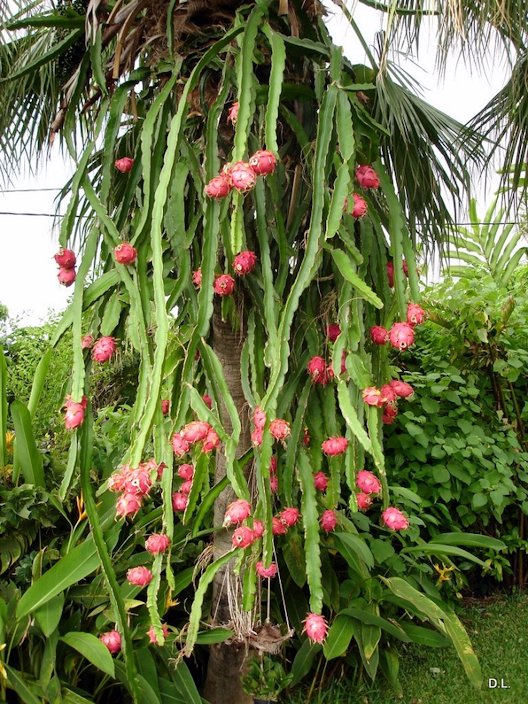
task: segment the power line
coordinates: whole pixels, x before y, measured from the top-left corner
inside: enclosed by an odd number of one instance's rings
[[[0,189],[0,194],[9,193],[16,193],[39,192],[57,192],[63,189],[56,187],[54,188],[39,188],[17,189]]]

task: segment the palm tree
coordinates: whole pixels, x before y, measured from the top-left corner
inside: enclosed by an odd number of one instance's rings
[[[389,14],[390,22],[376,57],[369,52],[370,67],[351,63],[332,43],[324,24],[324,8],[318,0],[219,0],[95,2],[61,0],[55,7],[38,0],[28,5],[3,4],[0,110],[1,172],[8,179],[24,156],[32,165],[57,140],[79,165],[65,192],[71,197],[59,239],[63,246],[76,241],[82,254],[72,302],[56,335],[73,328],[74,350],[71,396],[78,403],[89,388],[89,366],[80,345],[83,328],[127,339],[141,357],[136,401],[132,414],[132,444],[122,463],[138,466],[150,442],[170,471],[174,459],[166,439],[195,414],[211,423],[223,441],[210,491],[208,457],[198,457],[184,523],[202,518],[197,503],[215,497],[213,560],[203,575],[190,615],[185,653],[191,653],[201,619],[203,598],[211,581],[216,622],[227,623],[255,608],[256,576],[250,569],[244,572],[244,601],[234,605],[228,594],[242,588],[233,563],[231,531],[221,529],[225,508],[234,497],[249,499],[266,525],[261,556],[266,564],[273,558],[272,497],[268,480],[273,440],[267,431],[252,449],[248,408],[262,407],[269,419],[288,417],[292,438],[280,452],[282,501],[301,502],[310,611],[320,614],[325,599],[321,576],[321,541],[312,472],[323,459],[320,448],[298,449],[305,424],[315,439],[346,433],[349,443],[342,485],[354,496],[356,469],[368,457],[385,482],[378,409],[363,407],[361,388],[389,377],[388,357],[371,353],[364,335],[369,326],[405,318],[407,297],[418,298],[413,241],[441,242],[450,214],[441,186],[456,200],[469,185],[469,165],[483,163],[482,136],[426,104],[388,57],[388,47],[416,30],[426,9],[422,1],[374,5]],[[505,43],[522,36],[524,17],[518,3],[503,3],[500,22],[489,3],[438,3],[441,46],[445,51],[455,40],[455,28],[476,41],[492,25]],[[272,177],[258,180],[250,196],[234,191],[228,200],[204,197],[204,186],[227,161],[237,162],[265,145],[281,161]],[[85,451],[80,460],[81,485],[123,637],[128,681],[133,701],[141,699],[141,685],[124,607],[105,544],[97,532],[98,521]],[[244,659],[244,647],[219,645],[212,648],[205,694],[213,703],[247,701],[237,677]],[[234,255],[243,250],[258,250],[259,274],[237,279],[235,297],[213,295],[215,272],[231,270]],[[349,211],[357,164],[374,164],[382,188],[361,191],[370,216],[356,222]],[[307,359],[324,349],[338,388],[314,389],[304,375]],[[173,536],[172,475],[163,474],[163,530]],[[135,267],[115,265],[113,250],[121,240],[131,241],[139,252]],[[395,266],[395,297],[386,282],[386,261],[405,258],[409,268],[409,293],[401,267]],[[331,485],[324,501],[332,511],[341,492],[338,466],[331,465]],[[149,612],[160,635],[161,620],[155,609],[157,578],[149,589]],[[114,171],[115,158],[133,155],[134,167],[126,176]],[[342,331],[334,345],[325,340],[324,328],[337,320]],[[169,393],[172,400],[171,420],[163,420],[159,401]],[[520,140],[523,128],[516,111],[512,138]],[[211,413],[200,397],[207,389],[216,404]],[[237,102],[236,128],[227,122],[227,111]],[[354,19],[343,4],[336,2],[354,29]],[[80,445],[87,447],[88,430],[83,426]]]

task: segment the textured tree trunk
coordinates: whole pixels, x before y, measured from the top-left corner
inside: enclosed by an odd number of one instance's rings
[[[240,676],[245,657],[245,645],[234,644],[211,645],[204,695],[211,704],[250,704],[253,699],[242,690]],[[248,414],[241,383],[240,355],[244,339],[242,332],[233,330],[230,324],[222,321],[219,310],[216,308],[213,320],[213,347],[222,365],[228,387],[236,406],[242,425],[242,431],[237,456],[241,456],[251,445]],[[233,619],[228,597],[229,585],[234,586],[238,578],[233,574],[233,563],[229,564],[217,572],[213,585],[213,616],[215,625],[229,625]],[[214,507],[214,527],[222,526],[226,506],[237,497],[229,486],[218,498]],[[232,530],[223,530],[215,533],[214,546],[214,560],[231,548],[231,538]],[[215,482],[220,481],[226,475],[224,458],[221,454],[218,458],[215,473]],[[225,407],[220,407],[221,421],[227,431],[231,433],[231,425]]]

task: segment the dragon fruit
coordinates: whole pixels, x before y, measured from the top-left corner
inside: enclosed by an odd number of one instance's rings
[[[58,252],[54,255],[54,259],[58,266],[63,269],[73,269],[76,264],[76,256],[73,250],[61,247]]]
[[[165,552],[168,548],[170,544],[170,539],[167,535],[154,533],[149,536],[145,542],[145,548],[147,552],[154,555]]]
[[[270,424],[269,429],[271,434],[275,439],[280,440],[284,440],[289,436],[291,432],[290,425],[286,420],[282,419],[274,419]]]
[[[332,437],[322,442],[321,448],[324,454],[328,456],[334,456],[345,453],[348,447],[348,440],[344,437],[339,436],[335,437]]]
[[[57,278],[60,284],[66,287],[71,286],[75,281],[76,277],[76,273],[75,269],[67,269],[61,267],[57,275]]]
[[[243,251],[236,255],[233,261],[233,268],[236,274],[240,276],[244,276],[252,272],[255,267],[257,260],[256,254],[253,251],[247,250]]]
[[[227,172],[232,186],[241,193],[245,193],[254,188],[257,178],[256,174],[249,164],[242,161],[238,161],[229,166]]]
[[[334,510],[328,509],[323,512],[320,519],[320,525],[323,531],[327,533],[334,531],[337,525],[337,518],[336,514]]]
[[[328,624],[325,618],[319,614],[309,613],[304,621],[304,628],[303,630],[311,641],[315,643],[322,643],[325,641],[328,631]]]
[[[389,507],[382,512],[381,517],[384,524],[391,530],[404,530],[408,528],[409,522],[406,516],[396,507]]]
[[[356,485],[363,493],[368,494],[379,494],[382,488],[381,484],[378,478],[371,472],[367,470],[362,470],[358,472],[356,479]]]
[[[241,523],[249,517],[251,513],[251,506],[247,500],[239,499],[229,504],[225,512],[223,526],[228,527],[233,524],[237,524]]]
[[[117,170],[122,173],[128,173],[132,170],[134,163],[134,159],[130,157],[123,157],[114,161],[114,165]]]
[[[103,363],[109,361],[116,351],[116,339],[110,336],[103,336],[96,341],[93,346],[91,355],[94,362]]]
[[[232,537],[232,544],[234,548],[245,548],[251,545],[256,539],[255,534],[253,530],[246,526],[240,526],[234,530]]]
[[[259,176],[265,176],[273,173],[276,167],[277,159],[271,151],[267,150],[258,150],[249,158],[249,165],[255,174]]]
[[[377,345],[383,345],[389,341],[389,332],[385,327],[381,326],[372,326],[370,329],[370,334],[372,342]]]
[[[215,199],[222,199],[229,195],[231,188],[230,178],[225,174],[220,175],[215,177],[210,180],[205,187],[204,191],[206,196]]]
[[[413,327],[407,323],[403,322],[394,323],[391,328],[389,334],[390,343],[395,349],[404,350],[409,347],[414,343],[414,334]]]
[[[120,652],[122,643],[120,634],[117,630],[113,630],[104,633],[99,636],[99,640],[103,643],[112,655],[116,654]]]
[[[114,248],[114,257],[117,263],[125,265],[131,265],[136,261],[137,257],[137,250],[131,243],[127,242],[123,242]]]
[[[264,563],[261,561],[256,562],[256,571],[258,575],[262,578],[267,578],[269,579],[274,577],[277,575],[278,569],[276,563],[272,562],[268,568],[264,567]]]
[[[320,471],[313,476],[314,481],[314,485],[316,490],[321,492],[325,492],[328,486],[328,477],[324,472]]]
[[[213,288],[215,293],[220,296],[227,296],[231,295],[234,291],[235,287],[235,281],[231,275],[227,274],[223,274],[216,277]]]
[[[151,570],[146,567],[142,566],[137,566],[139,567],[130,568],[127,572],[126,576],[127,580],[131,585],[143,587],[147,586],[151,581],[153,577]]]
[[[361,187],[366,188],[375,189],[379,188],[380,183],[379,178],[375,171],[371,166],[366,165],[362,165],[357,167],[355,176],[357,181]]]

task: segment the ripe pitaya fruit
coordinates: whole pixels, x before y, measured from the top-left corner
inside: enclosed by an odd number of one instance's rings
[[[147,552],[154,555],[165,552],[170,545],[170,539],[167,535],[163,534],[159,534],[155,533],[150,535],[145,542],[145,548]]]
[[[274,494],[278,493],[279,485],[278,477],[275,475],[271,475],[269,479],[269,483],[271,492]]]
[[[147,634],[150,643],[154,645],[158,645],[158,642],[154,626],[151,626],[147,632]],[[169,634],[169,629],[166,624],[162,624],[162,628],[163,638],[166,639]]]
[[[232,294],[235,288],[235,280],[228,274],[223,274],[215,278],[214,285],[214,291],[217,295],[222,296],[228,296]]]
[[[426,318],[426,314],[423,308],[417,304],[409,303],[407,307],[407,322],[411,325],[416,325],[424,323]]]
[[[128,468],[123,468],[119,471],[115,472],[111,474],[107,481],[107,489],[112,492],[119,492],[123,491],[127,473]]]
[[[142,504],[142,495],[134,493],[132,494],[125,493],[119,497],[116,503],[116,518],[125,518],[129,516],[135,516],[140,509]]]
[[[294,507],[286,507],[279,515],[279,520],[287,526],[292,528],[299,520],[301,515],[298,509]]]
[[[227,172],[232,186],[241,193],[245,193],[254,188],[257,177],[255,173],[249,164],[242,161],[238,161],[231,165],[230,165]]]
[[[356,479],[356,485],[363,493],[368,494],[379,494],[382,488],[381,484],[378,478],[371,472],[367,470],[362,470],[358,472]]]
[[[341,329],[338,323],[330,323],[327,327],[326,333],[327,337],[330,342],[335,342],[341,333]]]
[[[375,189],[379,188],[380,183],[379,178],[374,169],[370,166],[366,165],[363,165],[356,168],[356,179],[361,187]]]
[[[84,349],[89,349],[93,346],[94,340],[93,336],[89,334],[87,334],[81,338],[81,348]]]
[[[260,427],[251,432],[251,439],[253,446],[257,447],[261,445],[263,440],[263,431]]]
[[[192,481],[194,474],[194,468],[192,464],[184,464],[177,468],[177,475],[181,478],[186,481]]]
[[[313,476],[314,481],[314,485],[316,490],[321,492],[325,492],[328,486],[328,477],[324,472],[320,471]]]
[[[394,288],[394,263],[391,261],[389,261],[386,266],[388,282],[389,283],[389,287]],[[402,268],[404,275],[408,277],[409,272],[407,263],[404,259],[402,263]]]
[[[213,402],[211,397],[207,394],[207,393],[203,395],[202,399],[207,407],[210,409],[212,409]]]
[[[93,346],[91,355],[94,362],[103,363],[109,361],[116,351],[116,339],[110,336],[103,336],[96,341]]]
[[[370,329],[370,334],[372,342],[377,345],[383,345],[389,341],[389,332],[385,327],[381,326],[372,326]]]
[[[181,457],[188,453],[190,449],[191,445],[188,441],[184,440],[180,433],[175,433],[172,437],[172,443],[173,451],[176,457]]]
[[[123,242],[114,248],[114,257],[117,262],[123,265],[131,265],[136,261],[137,257],[137,250],[131,243],[127,242]]]
[[[161,410],[163,415],[165,416],[169,414],[170,408],[170,400],[168,399],[162,399],[161,402]]]
[[[279,517],[275,516],[272,519],[272,531],[273,535],[284,535],[287,533],[288,529],[287,525],[281,521]]]
[[[273,578],[277,575],[278,569],[276,563],[272,562],[269,567],[265,567],[263,561],[258,561],[256,564],[256,571],[258,575],[262,578],[269,578],[267,579]]]
[[[153,577],[151,570],[144,566],[137,566],[139,567],[130,568],[127,572],[126,576],[127,580],[131,585],[143,587],[147,586],[151,581]]]
[[[346,209],[353,217],[357,219],[361,218],[365,216],[368,210],[368,206],[365,200],[359,194],[353,193],[352,195],[353,203],[351,208],[348,198],[345,205]]]
[[[291,432],[290,425],[286,420],[282,419],[274,419],[270,424],[269,429],[271,434],[275,439],[280,440],[284,440],[289,436]]]
[[[233,268],[236,274],[240,276],[246,275],[252,272],[255,267],[257,261],[257,257],[254,252],[249,250],[245,250],[236,255],[233,261]]]
[[[214,429],[210,428],[209,432],[203,442],[202,447],[202,453],[208,453],[216,449],[220,446],[220,439],[218,435]]]
[[[231,106],[228,112],[227,118],[227,122],[232,124],[234,128],[236,124],[238,118],[239,104],[238,102],[234,102]]]
[[[414,334],[413,327],[407,323],[401,322],[397,323],[394,323],[391,328],[389,334],[390,343],[395,349],[404,350],[409,347],[414,343]]]
[[[256,430],[263,430],[266,420],[266,415],[264,411],[257,405],[253,413],[253,422]]]
[[[230,180],[227,175],[222,174],[211,179],[206,186],[204,191],[206,196],[216,199],[222,199],[229,195],[231,188]]]
[[[307,368],[308,373],[314,383],[324,385],[327,383],[327,376],[326,372],[327,366],[325,360],[320,356],[314,356],[308,361]]]
[[[144,467],[138,467],[140,468],[130,470],[125,476],[124,489],[125,492],[131,494],[135,493],[142,495],[148,495],[152,486],[152,482],[150,476],[150,471]]]
[[[385,403],[382,395],[380,390],[376,387],[366,387],[362,392],[362,397],[365,403],[371,406],[382,407]]]
[[[179,488],[180,493],[182,493],[188,496],[191,492],[193,483],[191,479],[187,481],[183,482]]]
[[[57,278],[60,284],[66,287],[71,286],[75,281],[76,277],[76,273],[75,269],[67,269],[61,267],[57,275]]]
[[[187,442],[191,444],[205,439],[212,427],[207,422],[201,421],[193,421],[184,426],[184,427],[180,432],[180,436]]]
[[[304,621],[304,627],[303,632],[305,632],[310,640],[315,643],[322,643],[325,641],[328,631],[328,624],[325,618],[319,614],[309,613]]]
[[[398,410],[396,402],[391,402],[386,405],[383,411],[382,420],[383,424],[389,425],[393,424],[398,414]]]
[[[396,401],[397,396],[391,384],[386,384],[381,387],[380,392],[383,403],[391,403]]]
[[[384,524],[391,530],[404,530],[408,528],[409,522],[407,518],[398,508],[393,507],[389,507],[382,512],[381,517]]]
[[[261,520],[256,519],[254,520],[253,521],[253,531],[256,538],[260,538],[263,536],[264,532],[264,524]]]
[[[229,504],[226,510],[223,525],[224,527],[228,527],[231,525],[241,523],[249,517],[251,513],[251,505],[247,500],[239,499]]]
[[[322,443],[321,448],[324,454],[328,456],[334,456],[345,453],[348,447],[348,440],[344,437],[339,436],[335,437],[332,437],[326,440]]]
[[[118,631],[113,630],[104,633],[99,636],[99,640],[104,644],[112,655],[117,654],[121,649],[121,637]]]
[[[116,160],[114,163],[115,168],[122,173],[128,173],[132,170],[134,163],[134,159],[130,157],[123,157]]]
[[[67,399],[64,404],[65,412],[64,421],[66,430],[73,430],[83,424],[85,414],[86,404],[84,401],[80,402],[75,402],[70,399]]]
[[[414,394],[414,390],[412,386],[408,383],[400,380],[391,380],[390,384],[396,395],[401,398],[410,398]]]
[[[336,514],[334,510],[328,509],[323,512],[320,519],[320,525],[323,531],[327,533],[334,531],[337,525],[337,518]]]
[[[76,256],[73,250],[61,247],[57,253],[54,256],[55,261],[60,268],[65,269],[73,269],[76,264]]]
[[[276,167],[277,160],[273,153],[268,150],[260,150],[254,153],[249,160],[249,165],[255,174],[259,176],[265,176],[273,173]]]
[[[251,545],[256,539],[255,534],[253,530],[246,526],[240,526],[234,530],[232,537],[232,544],[234,548],[245,548]]]
[[[192,281],[194,285],[197,289],[201,288],[202,279],[202,275],[201,268],[196,269],[198,270],[193,271],[192,277]]]
[[[188,503],[188,496],[180,492],[174,492],[171,497],[172,501],[173,511],[185,511]]]
[[[303,438],[302,442],[304,447],[310,447],[311,442],[311,438],[310,433],[308,427],[305,427],[303,433]]]
[[[361,492],[356,495],[358,507],[360,511],[365,511],[369,509],[372,505],[373,499],[372,495]]]

